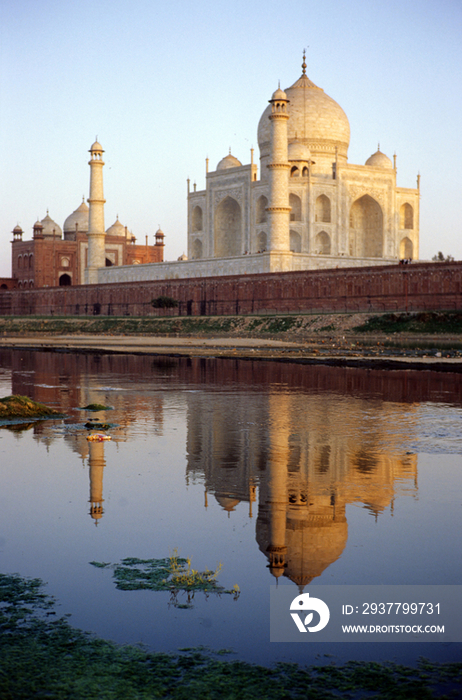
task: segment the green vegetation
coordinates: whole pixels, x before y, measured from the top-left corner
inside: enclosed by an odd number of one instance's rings
[[[81,410],[99,411],[108,410],[112,410],[112,407],[96,403],[92,403],[82,408],[84,409]]]
[[[151,300],[151,305],[154,308],[176,308],[178,305],[178,301],[172,297],[166,296],[160,296]]]
[[[169,700],[334,700],[340,697],[347,700],[423,700],[458,697],[462,688],[462,663],[437,664],[421,659],[416,669],[394,663],[352,662],[339,666],[333,664],[304,667],[289,663],[280,663],[268,668],[236,660],[225,660],[221,657],[230,653],[228,649],[214,653],[203,647],[186,649],[176,654],[152,653],[138,647],[117,645],[71,627],[66,617],[57,619],[53,609],[54,601],[43,593],[41,580],[0,574],[0,697],[4,700],[28,700],[35,698],[86,700],[92,697],[108,700],[152,700],[159,697]]]
[[[136,558],[124,558],[120,564],[112,565],[107,563],[91,561],[90,564],[99,568],[112,568],[117,589],[128,591],[138,590],[169,591],[171,595],[170,605],[180,608],[192,608],[192,601],[195,592],[199,591],[209,594],[231,594],[236,600],[239,596],[239,588],[236,584],[232,589],[224,589],[216,580],[221,568],[221,563],[215,571],[207,570],[200,572],[192,568],[190,559],[180,558],[175,550],[170,558],[144,560]],[[187,603],[178,603],[178,593],[181,591],[188,593]]]
[[[25,396],[17,395],[12,395],[0,399],[0,419],[25,418],[33,418],[56,417],[62,415],[57,411],[42,404],[34,401]]]
[[[394,333],[403,333],[440,334],[444,333],[451,334],[458,334],[462,333],[462,312],[455,311],[451,312],[427,311],[429,312],[401,313],[394,313],[375,316],[369,319],[365,324],[355,327],[353,331],[359,333],[371,332]]]
[[[437,262],[450,262],[454,261],[454,256],[450,255],[445,256],[441,250],[437,254],[432,257],[432,261]]]

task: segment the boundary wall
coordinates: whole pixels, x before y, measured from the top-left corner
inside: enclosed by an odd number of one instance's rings
[[[12,315],[139,316],[200,316],[322,312],[375,312],[449,310],[462,309],[462,262],[445,263],[414,263],[407,265],[291,272],[134,282],[20,290],[0,290],[0,315]],[[171,309],[153,309],[150,300],[160,296],[168,296],[178,301],[178,307]]]

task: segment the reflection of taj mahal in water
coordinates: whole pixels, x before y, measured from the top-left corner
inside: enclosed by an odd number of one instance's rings
[[[186,482],[206,483],[206,505],[216,501],[230,519],[240,503],[247,503],[250,518],[256,517],[256,539],[274,577],[284,576],[303,587],[341,557],[348,540],[346,506],[355,504],[366,508],[375,519],[391,509],[396,496],[417,494],[417,456],[404,452],[410,418],[420,401],[460,400],[460,381],[452,375],[439,377],[439,394],[421,373],[396,372],[389,376],[380,372],[290,365],[195,359],[154,360],[148,357],[91,357],[61,356],[58,371],[49,353],[22,352],[19,358],[13,384],[14,393],[27,394],[29,385],[22,384],[30,374],[34,375],[33,399],[69,410],[100,399],[99,388],[108,372],[127,377],[131,388],[137,383],[129,378],[137,376],[141,388],[159,376],[168,376],[173,388],[177,381],[187,425]],[[122,391],[111,393],[112,410],[97,417],[119,424],[112,432],[114,443],[130,440],[131,424],[151,416],[160,436],[168,420],[167,394],[130,393],[128,400]],[[89,495],[81,496],[90,502],[88,513],[95,524],[104,519],[103,477],[105,469],[111,468],[107,443],[87,442],[84,431],[63,434],[68,447],[89,467]],[[50,444],[57,439],[45,424],[34,426],[35,437]],[[236,385],[252,387],[252,391],[225,390]],[[197,390],[183,393],[185,379]],[[389,397],[389,401],[371,399],[371,395]],[[6,354],[0,354],[7,366]]]
[[[348,531],[345,509],[348,504],[361,504],[376,518],[392,505],[396,495],[416,494],[417,455],[405,454],[398,444],[405,436],[405,428],[392,435],[384,432],[389,415],[385,404],[377,404],[376,411],[371,405],[367,433],[359,422],[361,399],[314,395],[292,395],[288,392],[275,391],[266,395],[266,409],[262,412],[262,395],[256,394],[256,401],[236,394],[226,395],[208,412],[206,400],[199,394],[190,396],[188,420],[188,478],[205,477],[207,506],[210,491],[229,516],[241,501],[248,502],[251,518],[258,485],[256,537],[260,549],[268,559],[270,571],[276,579],[284,575],[302,587],[318,576],[340,557],[347,543]],[[412,411],[410,406],[402,406],[402,413]]]

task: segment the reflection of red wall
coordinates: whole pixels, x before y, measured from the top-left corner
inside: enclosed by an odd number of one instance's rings
[[[168,377],[168,387],[208,387],[240,384],[252,389],[264,391],[274,386],[287,390],[297,389],[312,393],[327,392],[406,403],[431,401],[449,403],[460,406],[462,402],[462,373],[402,370],[391,371],[333,367],[264,361],[243,361],[223,359],[158,357],[137,355],[59,353],[21,350],[0,350],[0,367],[13,370],[12,394],[23,394],[43,403],[74,407],[79,405],[78,387],[82,377],[97,376],[99,385],[115,383],[125,385],[134,382],[155,381],[157,376]]]
[[[179,301],[179,308],[167,311],[167,315],[228,315],[261,312],[343,311],[387,311],[404,310],[459,309],[462,305],[462,262],[448,263],[417,263],[406,266],[402,265],[367,268],[355,268],[264,274],[95,285],[56,289],[41,289],[4,292],[0,298],[0,313],[13,314],[131,315],[158,315],[159,311],[153,310],[150,304],[152,299],[161,295],[169,296]]]

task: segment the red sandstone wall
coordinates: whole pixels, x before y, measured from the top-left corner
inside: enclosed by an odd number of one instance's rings
[[[449,310],[462,309],[462,262],[447,263],[425,263],[367,268],[355,268],[207,278],[184,280],[174,280],[8,291],[0,290],[0,314],[27,315],[156,315],[223,315],[267,313],[310,312]],[[179,300],[178,309],[156,310],[151,307],[150,300],[162,294]]]

